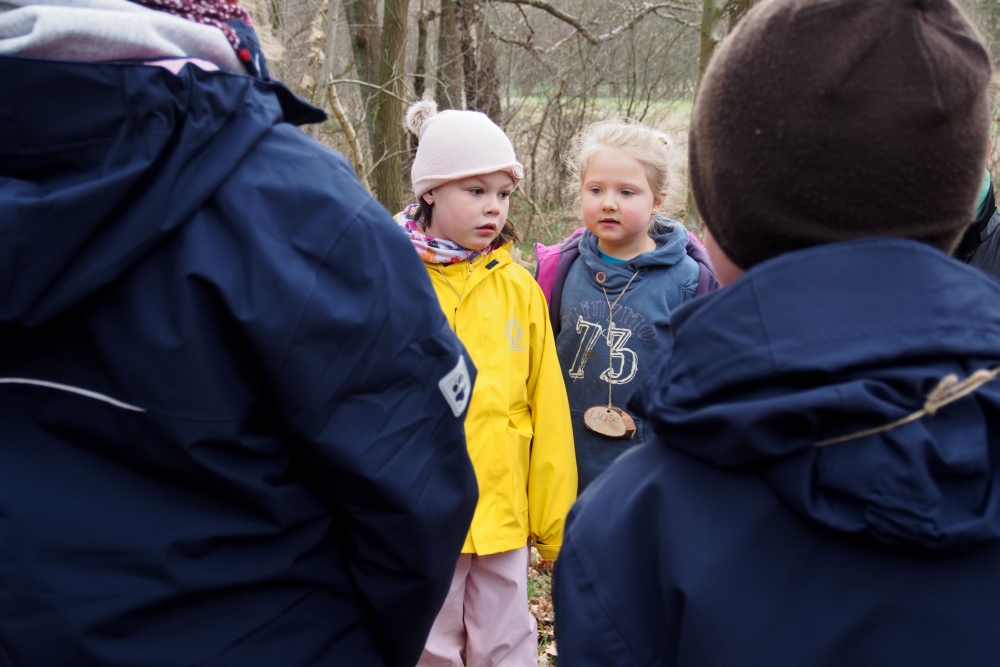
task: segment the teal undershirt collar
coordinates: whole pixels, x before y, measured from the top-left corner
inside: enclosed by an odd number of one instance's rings
[[[977,210],[975,217],[976,218],[980,217],[983,212],[983,207],[985,206],[991,182],[990,173],[984,169],[984,175],[977,201],[978,201]]]
[[[630,260],[621,259],[608,255],[598,249],[599,255],[602,260],[608,263],[613,264],[625,263]]]

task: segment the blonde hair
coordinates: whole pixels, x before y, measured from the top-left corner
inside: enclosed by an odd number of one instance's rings
[[[684,182],[680,170],[681,160],[677,157],[673,141],[668,134],[654,129],[639,121],[618,119],[609,119],[591,124],[574,138],[567,159],[567,166],[571,177],[567,187],[567,194],[578,208],[582,208],[582,186],[589,160],[600,150],[610,148],[621,150],[640,163],[644,169],[656,203],[660,204],[660,214],[667,215],[674,213],[684,200]]]

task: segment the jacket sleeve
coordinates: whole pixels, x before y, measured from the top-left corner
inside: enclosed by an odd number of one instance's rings
[[[331,539],[343,540],[346,565],[388,667],[415,665],[446,593],[479,496],[465,442],[463,421],[475,369],[446,322],[421,261],[386,211],[365,192],[338,155],[313,166],[325,179],[303,180],[289,197],[283,191],[279,215],[257,217],[263,247],[248,273],[252,278],[249,332],[265,367],[265,386],[289,422],[290,436],[332,509]],[[262,179],[259,187],[242,190],[241,196],[255,202],[255,191],[269,192],[270,184]],[[259,208],[278,206],[261,198]],[[328,173],[331,159],[340,172]]]
[[[533,425],[533,434],[528,473],[528,498],[530,533],[541,556],[546,559],[555,559],[558,555],[562,540],[565,518],[577,495],[577,468],[567,394],[556,351],[554,338],[543,293],[536,284],[532,284],[530,303],[530,340],[531,370],[528,382],[528,397]]]

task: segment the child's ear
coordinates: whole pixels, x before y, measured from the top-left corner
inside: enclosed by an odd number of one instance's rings
[[[654,204],[652,210],[652,215],[654,216],[658,214],[661,207],[666,200],[667,194],[664,190],[654,197]]]
[[[433,200],[433,191],[431,190],[424,194],[422,198],[425,203],[429,205],[433,205],[434,201]]]

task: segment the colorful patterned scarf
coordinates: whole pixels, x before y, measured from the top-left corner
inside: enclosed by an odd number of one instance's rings
[[[420,228],[414,217],[418,209],[418,204],[410,204],[401,212],[395,216],[395,221],[409,237],[414,247],[423,261],[428,263],[445,264],[455,263],[467,260],[471,261],[500,247],[502,243],[498,238],[485,248],[478,250],[469,250],[449,240],[428,236]]]

